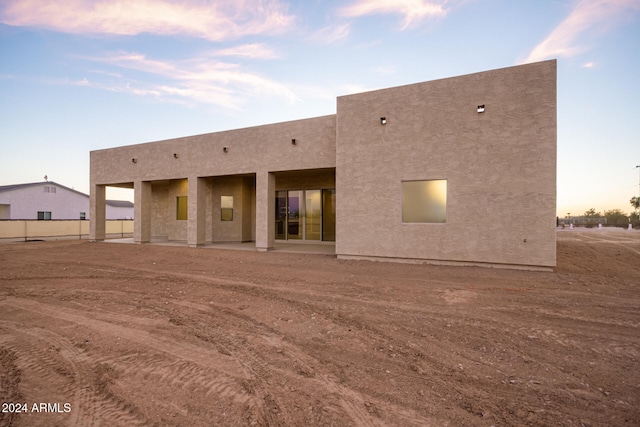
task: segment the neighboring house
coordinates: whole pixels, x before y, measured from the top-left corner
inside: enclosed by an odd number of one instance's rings
[[[41,220],[49,220],[90,219],[89,208],[89,195],[51,181],[0,186],[0,219]],[[106,201],[106,219],[132,219],[134,214],[133,203],[128,201]]]
[[[556,265],[556,60],[551,60],[445,79],[338,97],[336,114],[332,115],[95,151],[91,151],[91,240],[105,239],[106,186],[133,187],[135,204],[134,241],[144,243],[155,237],[186,241],[189,246],[228,241],[254,241],[257,251],[271,250],[276,241],[311,243],[334,242],[337,258],[485,265],[548,269]]]

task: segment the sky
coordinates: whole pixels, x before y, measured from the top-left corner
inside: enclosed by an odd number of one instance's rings
[[[93,150],[319,116],[335,114],[337,96],[479,72],[549,59],[558,60],[557,215],[579,215],[592,208],[600,212],[613,209],[631,212],[630,198],[640,193],[640,137],[640,0],[223,0],[64,0],[0,0],[0,185],[50,180],[89,193],[89,152]],[[110,190],[106,197],[133,200],[131,190]]]

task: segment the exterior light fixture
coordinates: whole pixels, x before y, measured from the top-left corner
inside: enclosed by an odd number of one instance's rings
[[[482,105],[478,105],[477,108],[477,112],[479,113],[483,113],[485,110],[485,106],[484,104]]]
[[[291,141],[292,145],[296,145],[297,143],[295,138],[291,139]]]
[[[137,163],[137,158],[132,158],[131,162],[132,160],[132,163]]]
[[[387,118],[385,117],[381,117],[380,120],[380,124],[382,125],[386,125],[387,121]]]
[[[173,156],[175,159],[178,159],[179,157],[177,153],[174,153]]]
[[[223,147],[223,152],[227,153],[228,151],[228,147],[224,146],[226,147]]]

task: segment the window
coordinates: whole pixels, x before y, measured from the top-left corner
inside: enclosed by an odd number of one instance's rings
[[[80,219],[82,220],[86,220],[86,212],[80,212]]]
[[[233,221],[233,196],[221,196],[221,221]]]
[[[56,187],[50,186],[44,186],[44,192],[47,193],[56,193]]]
[[[188,218],[188,197],[186,196],[178,196],[177,199],[177,208],[176,219],[179,220],[187,220]]]
[[[447,182],[447,180],[426,180],[422,181],[402,181],[402,222],[407,223],[446,223]]]
[[[37,219],[40,220],[51,220],[51,212],[43,211],[38,211],[37,215]]]

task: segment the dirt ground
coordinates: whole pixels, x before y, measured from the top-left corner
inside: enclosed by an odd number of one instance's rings
[[[640,233],[631,231],[558,231],[558,267],[552,272],[531,272],[472,267],[453,267],[337,260],[332,256],[70,241],[0,244],[0,425],[30,426],[165,425],[188,426],[282,425],[373,426],[508,426],[531,425],[568,426],[640,426]]]

